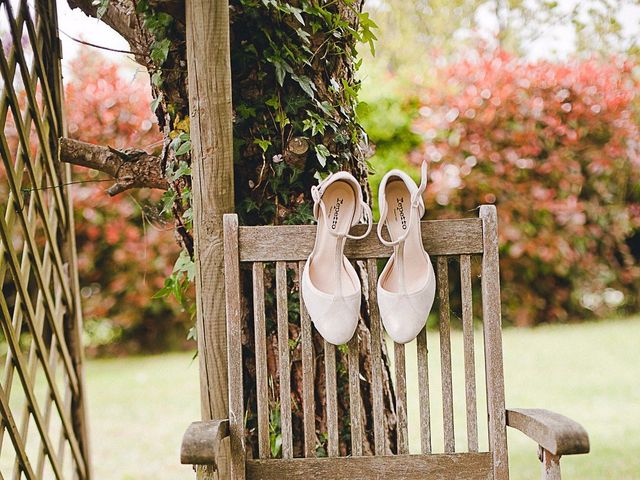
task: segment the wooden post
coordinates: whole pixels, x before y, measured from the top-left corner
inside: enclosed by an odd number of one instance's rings
[[[228,0],[186,0],[186,28],[192,160],[194,232],[196,275],[197,331],[200,373],[201,411],[203,420],[225,419],[228,415],[227,357],[223,263],[223,237],[222,222],[223,214],[232,212],[234,207],[230,53]],[[218,458],[218,478],[229,478],[229,445],[226,439],[221,446]],[[208,467],[199,467],[198,479],[212,479],[217,477]]]

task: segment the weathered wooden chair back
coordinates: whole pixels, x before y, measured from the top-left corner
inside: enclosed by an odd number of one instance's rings
[[[225,263],[230,400],[229,413],[233,478],[279,479],[284,478],[422,478],[507,479],[508,475],[503,377],[496,213],[494,206],[482,206],[479,218],[422,222],[424,244],[437,268],[437,299],[433,310],[439,314],[442,412],[437,414],[431,407],[434,399],[429,394],[429,373],[426,328],[417,338],[417,360],[419,407],[415,418],[408,418],[405,345],[393,345],[395,379],[394,383],[397,448],[388,448],[385,432],[382,353],[385,345],[376,299],[377,261],[390,256],[391,250],[380,243],[374,233],[361,241],[347,243],[345,253],[349,259],[365,262],[367,274],[363,286],[369,296],[371,308],[371,353],[370,378],[360,371],[358,334],[347,346],[348,391],[339,393],[349,397],[350,413],[347,418],[339,418],[337,404],[336,347],[325,342],[321,353],[314,348],[311,322],[300,299],[300,319],[294,334],[290,336],[288,295],[313,247],[316,226],[239,227],[236,215],[226,215],[224,221]],[[290,368],[292,341],[301,352],[304,459],[294,458]],[[473,265],[481,265],[481,296],[486,389],[478,390],[475,365],[472,293],[472,257],[480,258]],[[244,363],[255,364],[257,425],[258,458],[250,459],[245,453],[245,400],[243,396],[243,367]],[[245,358],[242,343],[242,297],[240,281],[240,264],[251,264],[254,296],[243,303],[252,305],[255,358]],[[467,445],[455,441],[452,362],[464,364]],[[266,322],[277,323],[277,359],[279,378],[274,383],[277,402],[269,401],[270,381],[267,374],[267,349]],[[460,306],[463,331],[463,358],[452,358],[450,327],[450,301]],[[324,365],[326,396],[326,425],[317,425],[314,392],[316,366],[321,360]],[[488,448],[480,452],[477,392],[486,393]],[[365,431],[360,405],[361,386],[365,383],[372,396],[373,432]],[[270,437],[270,415],[279,413],[282,445],[280,458],[271,458]],[[444,452],[432,452],[431,415],[442,415]],[[409,422],[420,429],[420,454],[409,455]],[[454,299],[450,299],[449,265],[459,265],[460,282]],[[327,437],[327,458],[316,458],[317,434]],[[339,444],[341,430],[350,445],[348,457],[340,456]],[[363,456],[363,438],[373,438],[373,455]],[[265,291],[265,270],[272,279],[275,264],[275,291]],[[275,299],[275,314],[264,306]]]

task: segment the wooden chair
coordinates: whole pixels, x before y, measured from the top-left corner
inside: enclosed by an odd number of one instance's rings
[[[417,418],[408,419],[405,345],[394,345],[397,454],[389,456],[384,436],[381,357],[383,338],[376,302],[377,260],[389,256],[391,252],[372,235],[361,241],[346,243],[347,258],[365,261],[371,305],[372,378],[362,378],[359,370],[357,338],[348,344],[348,362],[351,456],[340,457],[338,451],[339,434],[336,401],[336,348],[325,342],[324,349],[326,374],[328,458],[315,458],[316,431],[314,397],[312,325],[302,306],[300,326],[303,376],[304,458],[293,458],[291,412],[290,369],[280,369],[279,395],[282,437],[282,458],[270,458],[263,274],[266,261],[275,263],[279,365],[289,365],[290,357],[287,299],[287,265],[302,268],[313,246],[316,226],[281,226],[239,227],[236,215],[225,215],[224,233],[229,387],[229,417],[218,421],[196,422],[189,427],[183,440],[181,458],[185,464],[215,464],[216,451],[223,438],[230,435],[232,479],[367,479],[378,478],[401,479],[505,479],[509,478],[506,426],[516,428],[538,443],[544,479],[560,479],[559,459],[562,455],[587,453],[589,449],[588,435],[579,424],[559,414],[537,409],[505,409],[496,210],[494,206],[481,206],[479,218],[422,222],[424,246],[437,266],[444,452],[432,453],[430,398],[428,393],[427,330],[417,338],[417,366],[420,403]],[[257,459],[246,458],[245,451],[242,369],[240,263],[252,263],[256,370],[257,414],[259,454]],[[464,364],[467,446],[463,448],[455,442],[448,272],[450,264],[459,264],[460,279],[459,300],[463,329],[463,357],[454,360]],[[479,448],[472,300],[472,257],[480,257],[474,264],[481,264],[481,294],[486,390],[488,448]],[[373,432],[375,455],[362,456],[363,425],[360,410],[361,381],[370,382],[373,399]],[[409,454],[408,437],[409,420],[420,427],[420,454]]]

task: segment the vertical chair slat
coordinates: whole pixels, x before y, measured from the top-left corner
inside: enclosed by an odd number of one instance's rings
[[[316,441],[315,422],[314,378],[313,357],[313,342],[311,320],[303,301],[302,294],[300,297],[301,346],[302,352],[302,389],[304,436],[304,451],[305,457],[316,457],[315,448]],[[305,262],[299,262],[298,267],[299,276],[298,277],[301,284]]]
[[[278,347],[279,355],[280,401],[280,413],[282,444],[282,458],[293,458],[291,407],[291,392],[289,348],[288,312],[286,266],[286,262],[276,262],[276,286],[277,308]]]
[[[360,393],[359,349],[358,330],[348,344],[349,387],[350,409],[351,437],[352,456],[358,456],[362,455],[362,422],[360,406],[361,402]]]
[[[327,452],[330,457],[338,455],[339,448],[338,427],[337,404],[337,390],[336,369],[335,346],[324,340],[324,346],[325,362],[326,396],[328,447]]]
[[[268,382],[267,362],[266,339],[265,305],[264,290],[264,262],[255,262],[252,267],[253,285],[254,332],[255,342],[256,386],[257,404],[258,438],[259,458],[269,458],[270,454],[269,425]]]
[[[481,287],[484,336],[486,383],[487,389],[487,406],[489,417],[489,445],[493,455],[494,473],[494,480],[507,480],[509,476],[507,442],[502,344],[499,265],[498,250],[497,215],[495,205],[482,205],[480,209],[480,217],[483,223],[483,247]]]
[[[377,263],[375,259],[367,259],[368,291],[369,295],[371,331],[371,356],[373,411],[373,419],[375,455],[381,455],[385,454],[384,408],[382,394],[382,379],[381,342],[382,336],[380,318],[377,300]]]
[[[429,386],[428,363],[427,332],[427,326],[419,333],[417,340],[417,358],[418,376],[420,397],[419,401],[420,409],[420,423],[421,453],[432,453],[430,416],[430,401]]]
[[[408,441],[407,403],[406,382],[405,344],[394,343],[396,383],[395,381],[396,405],[397,427],[397,441],[398,445],[397,454],[409,454]]]
[[[238,255],[238,220],[236,215],[227,214],[223,216],[224,236],[224,260],[227,339],[228,378],[236,380],[229,383],[229,424],[232,478],[240,480],[245,478],[244,415],[243,388],[242,327],[239,260]]]
[[[471,267],[470,255],[461,255],[460,260],[461,290],[463,330],[465,381],[466,409],[467,419],[467,433],[468,451],[473,452],[478,452],[478,438],[477,415],[475,367],[474,350],[474,340],[472,298]]]
[[[451,361],[450,321],[449,304],[448,269],[447,257],[439,256],[437,261],[438,279],[439,312],[441,363],[443,419],[444,435],[444,453],[453,453],[455,450],[453,406],[452,372]]]

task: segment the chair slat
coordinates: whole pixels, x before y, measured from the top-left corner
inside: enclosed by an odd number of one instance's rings
[[[395,381],[396,406],[397,428],[397,454],[409,454],[408,433],[407,406],[406,379],[405,344],[394,343],[395,371],[396,376]]]
[[[328,444],[327,453],[329,457],[338,456],[339,450],[338,425],[337,400],[336,358],[335,357],[335,346],[324,340],[325,368],[326,390],[327,426]]]
[[[358,332],[356,332],[348,344],[349,389],[350,407],[351,440],[352,456],[361,456],[363,443],[362,434],[362,422],[360,405],[361,405],[360,381],[359,358],[359,345]]]
[[[382,345],[381,346],[382,335],[380,319],[377,300],[377,263],[375,259],[367,259],[367,269],[369,300],[370,305],[371,355],[373,419],[375,455],[384,455],[385,451],[385,443],[383,402],[382,391],[382,363],[381,359]]]
[[[466,411],[467,417],[467,434],[468,450],[471,452],[478,452],[478,438],[477,413],[474,344],[473,313],[472,304],[471,262],[469,255],[461,255],[460,260],[461,291],[463,330],[464,356],[465,378]]]
[[[288,225],[281,226],[240,227],[240,262],[263,261],[298,261],[305,260],[313,249],[316,235],[316,225]],[[423,221],[421,230],[425,249],[432,255],[453,255],[482,253],[482,222],[476,218],[451,220],[437,220]],[[358,259],[385,258],[390,256],[392,249],[381,244],[374,234],[362,240],[347,240],[345,247],[346,258]],[[354,226],[352,233],[357,234],[364,234],[364,225]]]
[[[448,275],[448,263],[447,258],[442,256],[437,258],[437,269],[438,273],[437,277],[439,305],[440,343],[441,365],[443,418],[444,438],[444,453],[453,453],[455,450],[452,379],[451,354],[450,327],[449,298]]]
[[[420,333],[417,338],[417,361],[419,386],[420,422],[421,452],[427,454],[432,452],[430,415],[430,400],[429,385],[428,362],[427,333],[427,326]]]
[[[313,342],[311,320],[301,294],[300,296],[301,347],[302,351],[302,382],[304,437],[305,457],[315,457],[316,438],[315,423],[314,375]],[[299,281],[301,282],[305,262],[298,262]]]
[[[276,289],[277,311],[278,347],[279,357],[280,401],[280,415],[282,442],[282,458],[293,458],[292,426],[291,411],[291,390],[290,369],[288,315],[288,311],[286,266],[286,262],[276,262]]]
[[[489,446],[493,454],[494,474],[494,480],[505,480],[509,479],[507,441],[502,344],[501,323],[500,284],[498,249],[497,214],[495,206],[491,205],[482,205],[480,209],[480,217],[483,222],[483,231],[484,253],[482,259],[482,274],[481,281],[485,360],[485,367],[487,398],[489,441]]]
[[[242,333],[241,295],[240,288],[240,273],[238,255],[238,218],[234,215],[224,215],[223,219],[224,231],[224,268],[226,284],[225,290],[227,341],[228,379],[243,379]],[[228,382],[229,388],[229,423],[231,462],[231,477],[238,480],[245,480],[245,453],[244,420],[245,416],[243,382],[239,381]]]
[[[255,262],[252,267],[253,285],[254,334],[255,340],[256,388],[257,402],[258,440],[259,458],[269,458],[270,454],[269,427],[268,377],[267,367],[266,334],[265,309],[264,288],[264,262]]]

